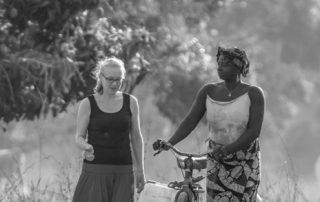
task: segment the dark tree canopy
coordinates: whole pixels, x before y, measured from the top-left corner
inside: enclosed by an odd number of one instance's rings
[[[149,33],[143,26],[126,23],[112,23],[113,18],[104,18],[104,10],[98,0],[59,0],[55,1],[47,0],[40,1],[36,0],[6,0],[0,3],[0,78],[0,119],[6,122],[16,119],[33,119],[38,116],[49,112],[54,115],[66,109],[69,103],[78,100],[92,92],[95,81],[91,73],[97,61],[101,58],[107,56],[115,56],[124,60],[128,73],[128,78],[124,87],[126,91],[131,91],[144,77],[148,71],[148,63],[140,53],[142,49],[146,49],[151,41]]]

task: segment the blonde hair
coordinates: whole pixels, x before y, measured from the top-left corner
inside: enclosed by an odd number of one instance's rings
[[[126,72],[123,61],[115,57],[111,57],[109,58],[105,58],[101,60],[98,62],[94,72],[95,77],[97,82],[95,87],[94,88],[94,92],[97,93],[102,94],[103,92],[103,86],[99,76],[100,76],[102,68],[109,68],[120,67],[120,68],[122,72],[122,78],[124,78],[126,73]]]

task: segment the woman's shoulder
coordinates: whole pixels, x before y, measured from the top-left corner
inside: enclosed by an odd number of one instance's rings
[[[264,99],[264,93],[263,89],[259,86],[253,85],[249,85],[248,83],[248,94],[250,98],[257,99],[262,99],[260,98]]]
[[[138,98],[137,100],[136,96],[133,95],[128,93],[123,93],[123,94],[128,96],[129,97],[130,105],[130,109],[133,114],[135,114],[139,111],[139,107]]]
[[[198,99],[200,99],[204,100],[208,97],[207,96],[211,97],[215,97],[213,96],[219,87],[220,89],[221,87],[221,83],[223,82],[217,82],[215,83],[207,83],[202,86],[198,92],[198,97],[197,95]]]
[[[136,102],[137,100],[136,96],[133,95],[128,93],[123,92],[123,95],[128,97],[130,100],[131,101],[132,101]]]
[[[81,99],[80,99],[79,103],[81,104],[82,103],[87,103],[88,104],[93,97],[94,99],[95,94],[91,94],[87,95]]]
[[[219,87],[222,85],[223,85],[224,82],[209,82],[211,83],[206,83],[204,86],[208,88],[212,88]]]
[[[202,88],[200,88],[206,90],[204,91],[209,91],[213,90],[217,88],[221,88],[221,85],[223,85],[223,82],[211,82],[213,83],[208,83],[204,84]]]
[[[83,98],[79,101],[78,106],[78,108],[84,110],[91,110],[90,102],[89,97],[90,96],[87,96]]]
[[[261,94],[262,93],[263,95],[263,90],[260,86],[247,84],[245,82],[245,85],[248,85],[248,93],[256,93]]]
[[[130,108],[133,109],[139,108],[138,100],[137,97],[131,94],[127,93],[123,93],[124,95],[129,97],[130,104]]]
[[[88,101],[92,99],[97,99],[99,97],[99,93],[91,93],[93,94],[88,94],[81,100],[88,100]]]

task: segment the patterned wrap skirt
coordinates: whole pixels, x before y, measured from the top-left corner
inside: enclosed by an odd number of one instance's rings
[[[134,198],[134,178],[132,165],[104,165],[83,163],[82,173],[81,173],[73,198],[73,202],[133,202]]]
[[[258,188],[260,181],[260,151],[258,139],[255,139],[247,148],[228,155],[218,162],[214,159],[208,156],[207,165],[207,202],[256,202]],[[213,141],[209,139],[209,148],[212,148],[218,144]]]

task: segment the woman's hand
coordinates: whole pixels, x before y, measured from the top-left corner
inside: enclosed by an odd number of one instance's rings
[[[212,150],[210,154],[209,155],[209,156],[217,161],[221,161],[224,157],[228,155],[228,153],[225,147],[225,146],[220,145],[216,145]]]
[[[91,153],[94,153],[94,150],[92,145],[87,143],[85,146],[84,150]]]
[[[136,183],[137,193],[139,193],[143,190],[146,183],[146,181],[144,171],[140,170],[136,171]]]
[[[164,150],[166,151],[170,149],[170,145],[171,145],[170,143],[160,139],[157,139],[153,144],[153,149],[156,150]]]
[[[94,150],[92,145],[91,144],[87,144],[86,143],[85,148],[83,152],[83,158],[84,158],[89,161],[93,161],[95,157],[94,154]]]

